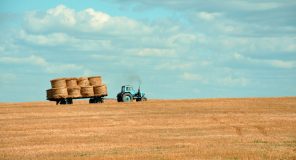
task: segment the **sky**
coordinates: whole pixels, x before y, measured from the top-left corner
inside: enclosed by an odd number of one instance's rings
[[[50,88],[50,80],[61,77],[77,77],[101,75],[108,88],[109,98],[115,98],[122,85],[130,84],[137,88],[140,83],[141,88],[148,98],[174,99],[179,98],[253,97],[263,97],[296,96],[296,0],[229,0],[225,1],[213,0],[108,0],[79,0],[75,1],[63,0],[40,1],[36,0],[0,0],[0,102],[42,101],[46,99],[46,89]]]

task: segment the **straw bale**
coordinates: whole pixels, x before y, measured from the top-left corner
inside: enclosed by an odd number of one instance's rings
[[[89,97],[94,96],[94,94],[93,87],[91,86],[85,86],[80,88],[82,89],[80,90],[82,97]]]
[[[77,78],[67,78],[66,80],[66,84],[67,88],[73,88],[78,87],[77,80]]]
[[[81,77],[77,79],[77,82],[80,87],[84,87],[89,86],[89,82],[88,78],[84,77]]]
[[[53,90],[50,89],[46,90],[47,95],[47,99],[52,99],[53,98],[52,91]]]
[[[97,96],[107,96],[108,95],[107,90],[107,86],[105,84],[98,86],[94,86],[94,95]]]
[[[68,93],[68,97],[71,98],[76,98],[81,97],[80,88],[81,87],[73,87],[71,88],[67,88]]]
[[[66,79],[64,78],[57,78],[59,79],[54,79],[50,81],[51,83],[52,88],[65,88],[66,86]]]
[[[102,80],[101,76],[94,76],[92,77],[88,77],[89,82],[91,86],[98,86],[102,85]]]
[[[67,98],[68,96],[67,88],[53,88],[51,89],[52,97],[57,99],[60,98]]]

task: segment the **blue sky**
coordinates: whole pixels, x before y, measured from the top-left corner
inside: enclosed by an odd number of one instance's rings
[[[115,97],[122,84],[129,84],[138,85],[138,79],[142,84],[142,88],[146,93],[148,98],[170,98],[239,97],[259,97],[296,96],[296,2],[292,0],[275,1],[269,0],[256,1],[252,0],[205,1],[193,0],[115,0],[103,1],[99,0],[85,1],[39,1],[35,0],[29,1],[3,0],[0,3],[0,76],[1,102],[27,101],[36,101],[45,100],[45,90],[50,88],[50,79],[61,77],[73,77],[101,75],[108,88],[110,98]]]

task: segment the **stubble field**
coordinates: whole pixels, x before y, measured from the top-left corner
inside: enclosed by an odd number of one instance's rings
[[[204,99],[182,100],[152,100],[145,102],[120,103],[110,100],[103,104],[88,104],[84,101],[74,101],[74,105],[58,106],[51,102],[13,103],[0,103],[0,160],[35,159],[125,159],[226,159],[232,160],[241,159],[296,159],[296,97],[288,97],[286,98],[252,98]]]

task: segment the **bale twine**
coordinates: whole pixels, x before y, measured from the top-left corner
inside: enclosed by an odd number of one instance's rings
[[[85,87],[81,87],[80,91],[82,96],[85,97],[89,97],[94,96],[94,91],[92,86],[83,86]]]
[[[71,88],[67,88],[68,93],[68,97],[71,98],[76,98],[81,97],[80,88],[81,87],[73,87]]]
[[[52,97],[57,99],[60,98],[67,98],[68,96],[67,88],[53,88],[51,89]]]
[[[47,89],[49,90],[46,90],[47,94],[47,99],[52,99],[53,98],[52,94],[52,90],[51,89]]]
[[[89,82],[88,78],[84,77],[81,77],[77,79],[77,82],[80,87],[84,87],[89,86]]]
[[[101,76],[96,76],[92,77],[88,77],[89,82],[91,86],[98,86],[102,85],[102,80]]]
[[[57,78],[59,79],[55,79],[51,80],[51,84],[52,88],[64,88],[68,85],[66,85],[66,81],[65,78]]]
[[[67,78],[66,80],[66,84],[67,88],[73,88],[78,87],[77,80],[77,78]]]
[[[94,95],[97,96],[107,96],[108,95],[107,90],[107,88],[105,84],[99,86],[95,86],[93,87],[94,89]]]

